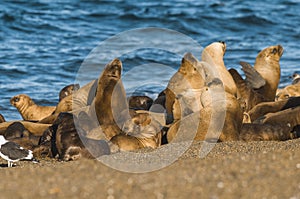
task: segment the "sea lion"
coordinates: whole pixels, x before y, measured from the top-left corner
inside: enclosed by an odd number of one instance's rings
[[[149,98],[151,97],[145,96],[130,96],[129,98],[128,96],[127,102],[128,100],[129,107],[130,109],[139,110],[149,110],[153,103],[153,99]]]
[[[226,51],[226,43],[222,41],[218,42],[214,42],[211,44],[205,47],[202,53],[202,61],[206,62],[214,69],[217,74],[216,78],[220,78],[224,85],[225,89],[225,91],[230,93],[235,96],[237,95],[237,89],[234,81],[232,77],[227,70],[225,65],[224,62],[223,58]]]
[[[151,117],[151,113],[136,113],[132,118],[125,122],[122,129],[122,133],[113,137],[110,141],[114,144],[118,146],[121,151],[130,151],[143,148],[148,147],[155,149],[161,145],[161,135],[162,137],[161,129],[162,127],[158,121]]]
[[[6,122],[0,123],[0,132],[5,132],[8,127],[13,123],[15,122],[19,122],[23,124],[26,129],[34,135],[36,136],[40,136],[44,134],[42,133],[50,126],[52,125],[48,124],[43,124],[34,122],[26,121],[9,121],[11,122]]]
[[[289,125],[293,128],[300,124],[300,106],[298,106],[296,107],[287,109],[273,113],[269,113],[258,119],[254,121],[254,123],[263,124],[278,124]]]
[[[254,69],[266,80],[266,85],[264,86],[260,89],[257,91],[260,93],[265,97],[266,101],[274,101],[280,78],[280,74],[281,74],[279,61],[283,53],[283,48],[280,44],[275,46],[271,46],[264,49],[257,55],[256,60],[254,65]]]
[[[40,106],[34,103],[34,102],[29,96],[24,94],[20,94],[15,96],[10,99],[10,103],[17,108],[23,119],[27,121],[38,121],[50,115],[55,111],[56,107],[54,106]]]
[[[176,142],[186,140],[192,140],[192,139],[201,141],[206,140],[231,141],[238,140],[238,135],[242,125],[243,116],[243,112],[239,102],[234,95],[224,91],[223,85],[220,79],[216,78],[208,84],[208,85],[202,93],[201,98],[201,103],[203,107],[200,111],[190,114],[182,119],[171,125],[167,133],[167,138],[168,142]],[[177,134],[179,127],[181,133]]]
[[[254,121],[260,117],[261,117],[268,113],[273,113],[284,110],[286,109],[295,107],[300,106],[300,97],[293,97],[279,101],[273,102],[263,102],[259,104],[258,104],[249,111],[248,113],[251,119],[251,121]]]
[[[60,113],[64,112],[68,112],[72,111],[73,105],[73,96],[71,95],[67,95],[69,96],[64,97],[57,105],[53,113],[46,117],[40,120],[39,123],[50,124],[52,124],[57,118]]]
[[[295,84],[289,85],[285,87],[279,91],[277,92],[276,97],[276,101],[278,101],[290,98],[291,97],[293,97],[300,96],[300,83]]]
[[[186,53],[182,59],[180,68],[178,70],[170,79],[167,87],[164,92],[165,94],[165,105],[167,114],[170,119],[168,123],[176,122],[176,121],[181,119],[181,112],[180,103],[178,103],[178,99],[179,95],[187,104],[183,106],[190,106],[190,109],[196,112],[202,108],[200,102],[200,96],[203,88],[205,84],[205,73],[202,67],[199,66],[200,62],[190,53]],[[174,111],[178,113],[174,115]]]
[[[292,84],[293,85],[300,83],[300,75],[298,73],[294,73],[292,76],[293,79]]]
[[[72,94],[80,88],[79,84],[72,84],[68,85],[61,89],[60,93],[59,94],[59,101],[60,101],[67,96],[71,95]]]
[[[290,125],[286,124],[243,124],[243,126],[239,135],[239,140],[246,141],[283,141],[296,138],[295,137],[293,133],[292,134],[293,129]]]
[[[56,120],[54,122],[44,133],[41,137],[39,141],[39,146],[34,148],[34,154],[40,157],[56,157],[64,161],[76,160],[82,157],[87,158],[96,158],[102,155],[109,154],[109,146],[105,141],[101,140],[95,140],[89,139],[84,136],[86,135],[85,131],[78,126],[74,125],[78,122],[78,118],[70,113],[60,113]]]
[[[9,125],[5,131],[4,136],[7,140],[10,140],[16,138],[20,138],[24,137],[25,134],[29,135],[30,132],[27,130],[21,122],[13,122],[13,123]]]
[[[125,112],[129,110],[126,98],[126,94],[121,79],[122,63],[119,59],[115,59],[108,63],[105,67],[98,80],[97,90],[96,93],[95,98],[91,106],[92,108],[93,106],[96,113],[97,119],[104,133],[108,140],[109,140],[114,136],[121,132],[122,123],[129,118],[129,114],[124,114],[125,118],[120,117],[120,113]]]

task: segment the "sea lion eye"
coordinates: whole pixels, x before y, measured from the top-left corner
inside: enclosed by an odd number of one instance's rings
[[[277,53],[277,49],[275,47],[272,51],[273,54],[276,54]]]
[[[19,102],[20,98],[16,97],[15,99],[14,97],[14,102]]]

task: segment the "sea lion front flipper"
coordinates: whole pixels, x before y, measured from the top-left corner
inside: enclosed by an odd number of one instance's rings
[[[246,82],[248,82],[251,86],[252,88],[257,89],[258,89],[264,86],[266,83],[265,79],[252,67],[249,63],[241,61],[240,64],[242,66],[242,70],[243,70],[246,76]]]

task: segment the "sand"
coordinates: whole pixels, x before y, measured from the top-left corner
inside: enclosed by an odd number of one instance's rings
[[[202,142],[195,142],[190,147],[181,157],[172,164],[160,170],[139,174],[122,172],[111,168],[96,160],[83,159],[71,162],[60,162],[50,159],[41,160],[39,164],[22,161],[12,168],[7,168],[4,160],[0,161],[1,194],[0,198],[107,198],[111,199],[126,198],[209,198],[213,199],[222,198],[288,198],[293,199],[300,198],[300,139],[281,142],[235,142],[217,143],[211,152],[204,158],[198,158]],[[130,158],[128,153],[118,153],[110,156],[114,159],[122,161]],[[164,162],[164,154],[158,158],[154,158],[149,164],[160,161]],[[169,145],[174,152],[180,150],[179,145]],[[151,153],[152,151],[143,150],[138,153]],[[141,163],[148,161],[140,158]],[[102,156],[102,161],[108,158]]]

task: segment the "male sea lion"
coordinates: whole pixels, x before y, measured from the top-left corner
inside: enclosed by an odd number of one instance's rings
[[[216,70],[217,75],[216,77],[221,79],[224,85],[225,89],[225,91],[230,93],[235,96],[237,95],[237,89],[235,83],[233,79],[227,70],[225,65],[224,62],[223,58],[226,51],[226,43],[222,41],[218,42],[214,42],[211,44],[205,47],[202,53],[202,61],[206,62],[212,67]]]
[[[56,108],[55,106],[40,106],[34,103],[34,102],[29,96],[24,94],[20,94],[15,96],[10,99],[10,103],[17,108],[23,119],[29,121],[38,121],[52,114]]]
[[[110,141],[114,144],[118,146],[121,151],[130,151],[143,148],[148,147],[155,149],[161,145],[161,129],[162,127],[159,122],[154,119],[149,112],[147,113],[137,113],[130,119],[124,123],[123,129],[122,133],[113,137]]]
[[[59,94],[59,101],[60,101],[67,96],[71,95],[72,94],[80,88],[79,84],[72,84],[68,85],[61,89],[60,93]]]
[[[178,103],[178,97],[181,96],[187,104],[184,106],[191,106],[190,109],[194,111],[198,111],[202,108],[200,102],[200,96],[203,88],[205,84],[205,73],[202,67],[199,67],[200,62],[190,53],[186,53],[181,61],[181,65],[177,72],[173,75],[169,82],[167,87],[164,92],[165,94],[165,103],[166,111],[169,116],[174,117],[167,123],[171,123],[174,118],[174,122],[181,119],[181,112],[180,103]],[[175,110],[178,114],[174,115]]]

